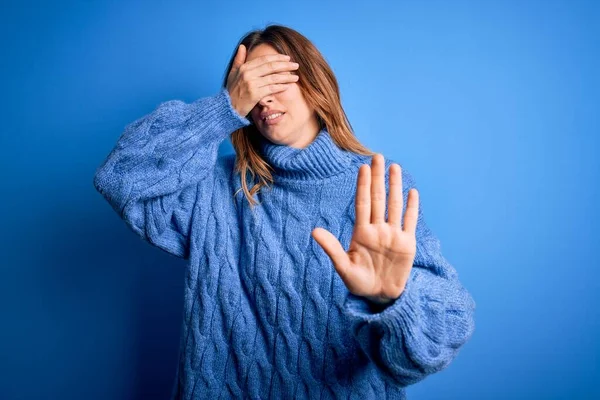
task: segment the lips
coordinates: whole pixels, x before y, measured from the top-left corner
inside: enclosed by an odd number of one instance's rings
[[[277,116],[273,118],[270,118],[262,120],[262,124],[266,126],[273,126],[280,123],[280,122],[283,118],[285,115],[285,113],[281,113]]]
[[[270,115],[280,113],[284,113],[283,111],[277,110],[271,110],[267,111],[264,111],[260,113],[260,118],[264,121],[266,117],[267,117]]]

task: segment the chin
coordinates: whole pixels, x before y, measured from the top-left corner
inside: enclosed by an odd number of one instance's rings
[[[274,132],[267,132],[263,133],[263,136],[272,142],[277,144],[281,144],[282,140],[285,136],[286,135],[282,134],[280,130],[278,130]]]

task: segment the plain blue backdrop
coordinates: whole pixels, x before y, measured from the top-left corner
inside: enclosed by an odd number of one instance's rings
[[[477,303],[475,333],[448,368],[408,388],[409,399],[600,399],[600,344],[598,234],[599,211],[600,2],[562,1],[430,1],[306,2],[122,1],[81,2],[3,2],[0,27],[2,96],[0,101],[2,204],[2,255],[0,283],[0,399],[166,399],[174,379],[182,315],[185,263],[138,239],[92,186],[93,173],[114,145],[125,125],[169,99],[190,101],[216,93],[238,40],[247,32],[276,22],[297,29],[315,43],[332,67],[340,83],[343,105],[360,140],[373,150],[399,161],[416,178],[426,219],[442,242],[442,250]],[[228,139],[219,148],[223,155],[234,151]]]

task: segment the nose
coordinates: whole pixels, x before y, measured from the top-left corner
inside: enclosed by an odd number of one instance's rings
[[[267,104],[272,102],[273,100],[273,95],[269,95],[264,97],[257,103],[262,106],[263,106]]]

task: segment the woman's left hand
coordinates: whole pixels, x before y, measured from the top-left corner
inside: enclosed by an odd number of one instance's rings
[[[412,188],[408,194],[403,227],[401,223],[403,204],[402,177],[401,167],[397,164],[390,164],[389,187],[388,222],[385,221],[385,166],[383,154],[376,154],[372,159],[372,165],[364,164],[359,169],[355,202],[356,218],[348,253],[333,234],[322,228],[315,228],[312,232],[312,236],[330,257],[336,270],[351,293],[364,297],[377,304],[386,304],[397,298],[402,294],[411,271],[416,252],[416,228],[418,216],[419,196],[417,189]]]

